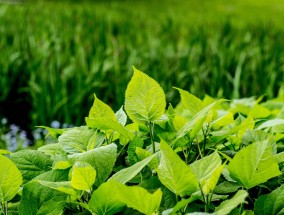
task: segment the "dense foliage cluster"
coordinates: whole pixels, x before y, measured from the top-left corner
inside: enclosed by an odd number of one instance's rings
[[[100,215],[121,214],[193,214],[198,211],[204,214],[284,214],[283,150],[284,130],[284,96],[282,90],[276,99],[263,102],[259,99],[251,98],[230,101],[222,99],[216,100],[208,96],[202,100],[182,89],[176,88],[180,95],[181,101],[176,107],[166,103],[165,95],[159,84],[147,75],[134,68],[134,73],[126,89],[124,106],[115,113],[109,106],[96,97],[88,115],[85,126],[61,129],[46,128],[51,136],[58,142],[43,146],[35,150],[23,150],[13,153],[1,149],[0,162],[0,200],[2,213],[27,215],[38,214],[56,215],[61,214],[96,214]]]

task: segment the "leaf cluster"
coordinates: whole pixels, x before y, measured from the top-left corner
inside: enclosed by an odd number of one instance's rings
[[[22,150],[5,156],[7,151],[1,151],[0,160],[0,195],[1,213],[6,214],[47,214],[51,215],[66,214],[96,214],[101,215],[118,214],[194,214],[198,212],[202,214],[283,214],[284,203],[283,199],[284,193],[283,166],[284,156],[283,147],[284,105],[280,97],[266,102],[252,98],[229,101],[223,99],[217,100],[207,96],[202,100],[186,91],[177,88],[181,98],[180,103],[174,108],[171,104],[167,105],[163,90],[157,82],[134,67],[134,74],[126,89],[124,107],[115,112],[106,104],[96,97],[88,115],[85,119],[87,125],[65,129],[48,129],[51,136],[58,141],[52,144],[47,144],[35,150]]]

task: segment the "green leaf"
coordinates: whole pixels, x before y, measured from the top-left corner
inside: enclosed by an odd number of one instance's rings
[[[269,194],[260,196],[255,203],[254,212],[258,215],[280,215],[284,214],[284,200],[283,202],[284,196],[284,185],[282,185],[282,186],[276,189]]]
[[[2,155],[0,155],[0,204],[9,201],[17,194],[18,190],[22,183],[22,177],[21,172],[20,172],[12,161],[6,157]]]
[[[214,190],[214,193],[219,194],[227,194],[236,192],[240,187],[241,189],[241,185],[238,184],[238,183],[230,181],[225,181],[221,183],[216,186]]]
[[[105,181],[111,173],[116,160],[117,152],[117,146],[114,144],[109,144],[111,145],[104,146],[82,153],[78,153],[68,156],[74,163],[78,161],[82,161],[86,162],[90,164],[94,167],[97,173],[97,178],[95,184],[97,186]]]
[[[72,187],[78,190],[82,190],[90,193],[92,189],[92,187],[96,179],[96,172],[94,168],[88,163],[80,161],[78,162],[77,162],[73,165],[71,183]]]
[[[164,114],[166,106],[166,100],[165,95],[163,90],[158,83],[147,75],[140,71],[134,68],[134,74],[127,87],[125,95],[125,108],[126,112],[130,119],[134,122],[141,123],[154,122],[160,118]]]
[[[225,164],[221,165],[223,166],[220,166],[214,170],[209,178],[205,178],[201,180],[201,184],[202,192],[206,195],[210,194],[208,193],[213,193],[214,190],[217,184],[220,177]]]
[[[132,165],[138,162],[138,158],[136,154],[136,147],[138,147],[142,148],[144,143],[143,144],[143,140],[140,137],[136,135],[130,142],[128,146],[127,155],[128,153],[128,159],[131,165],[132,163]]]
[[[137,158],[138,156],[139,160],[142,160],[152,155],[151,152],[148,151],[142,148],[138,147],[136,149]],[[148,166],[152,169],[156,169],[158,167],[159,163],[159,161],[157,157],[155,157],[149,162]]]
[[[63,150],[63,149],[61,145],[57,143],[49,143],[51,144],[47,144],[42,146],[38,148],[38,151],[45,153],[44,154],[53,156],[56,155],[60,154],[62,155],[67,153]]]
[[[279,125],[283,125],[284,123],[284,119],[273,119],[269,120],[261,124],[257,129],[264,129],[277,126]]]
[[[123,126],[125,126],[127,122],[127,116],[123,109],[123,105],[115,114],[117,121]]]
[[[89,118],[85,118],[87,126],[92,128],[96,128],[102,130],[112,130],[117,132],[123,136],[127,139],[127,142],[133,138],[133,135],[127,130],[118,122],[117,121],[110,118],[104,117],[106,118],[99,118],[93,119]]]
[[[284,161],[284,152],[280,152],[282,153],[279,153],[275,155],[274,156],[275,159],[277,163],[280,163]]]
[[[25,214],[33,215],[39,215],[50,214],[54,215],[59,214],[63,214],[63,210],[64,206],[63,201],[65,201],[67,197],[65,193],[50,188],[42,185],[33,180],[28,183],[23,187],[23,191],[22,196],[19,207],[19,215],[27,215]],[[52,182],[68,181],[68,174],[69,170],[51,170],[53,171],[46,172],[35,178],[35,180],[54,181]]]
[[[90,110],[88,117],[91,119],[98,118],[110,118],[114,120],[116,120],[116,118],[115,114],[111,108],[106,104],[97,98],[95,94],[94,97],[95,99],[93,105]]]
[[[72,196],[76,198],[78,198],[78,196],[76,192],[72,187],[70,181],[62,181],[56,182],[41,180],[33,180],[36,182],[42,185],[47,187],[64,193]]]
[[[54,138],[55,139],[57,139],[58,135],[60,135],[64,133],[64,131],[69,130],[67,129],[61,129],[53,128],[45,126],[37,126],[35,127],[46,129],[48,132],[46,136],[46,137],[50,136]]]
[[[224,201],[215,209],[216,215],[226,215],[228,214],[235,208],[239,205],[247,202],[245,200],[248,195],[247,191],[243,190],[239,190],[231,199]]]
[[[148,157],[141,161],[127,168],[125,168],[116,173],[110,178],[109,177],[108,181],[114,181],[119,182],[123,184],[124,184],[136,176],[146,165],[150,163],[150,161],[157,155],[155,154],[151,155],[153,156]]]
[[[152,214],[157,211],[158,211],[162,198],[162,191],[159,189],[155,191],[155,192],[151,194],[145,189],[141,187],[136,186],[130,187],[124,186],[124,189],[121,191],[120,195],[120,199],[129,207],[139,211],[140,212],[144,214]]]
[[[0,149],[0,155],[11,154],[11,152],[7,150],[3,149]]]
[[[59,135],[58,141],[59,143],[66,152],[71,154],[76,153],[84,152],[88,150],[88,146],[95,142],[96,134],[95,130],[91,130],[84,126],[80,127],[76,127],[71,129],[66,130],[60,137]]]
[[[203,104],[201,100],[187,91],[184,90],[179,88],[174,88],[177,89],[179,91],[181,99],[181,101],[184,107],[190,111],[190,112],[193,116],[197,114],[203,108]]]
[[[125,203],[121,200],[120,195],[123,185],[118,183],[114,181],[109,181],[104,183],[101,186],[93,192],[90,200],[88,204],[91,211],[92,211],[98,215],[111,215],[117,213],[121,211],[125,205]]]
[[[215,152],[211,154],[208,156],[203,157],[202,159],[198,160],[191,164],[190,165],[191,168],[194,173],[200,182],[203,180],[201,179],[209,179],[211,175],[222,163],[222,161],[218,153],[215,150]]]
[[[254,142],[267,140],[270,136],[267,132],[260,130],[247,130],[244,135],[243,138],[243,143],[247,145],[248,145]]]
[[[234,122],[234,118],[232,113],[230,112],[221,111],[220,113],[223,114],[223,115],[219,117],[219,118],[212,122],[212,124],[211,124],[213,129],[216,130],[220,129],[220,128],[229,124],[235,123]]]
[[[160,147],[161,151],[160,164],[157,170],[158,176],[161,182],[170,190],[177,195],[184,196],[189,195],[193,193],[198,190],[198,181],[195,175],[190,167],[186,165],[186,163],[172,150],[170,146],[163,142],[161,142]]]
[[[114,181],[109,181],[102,184],[98,189],[94,191],[91,198],[89,202],[89,208],[95,213],[99,215],[111,215],[118,212],[122,210],[125,205],[138,211],[144,214],[152,214],[159,209],[162,197],[162,193],[160,189],[156,190],[153,194],[149,193],[148,191],[141,187],[136,186],[130,187],[119,183]]]
[[[228,166],[228,169],[230,173],[231,178],[237,181],[243,185],[248,189],[265,182],[268,180],[281,174],[277,163],[274,158],[272,151],[271,145],[267,139],[266,141],[262,141],[256,142],[244,148],[237,153],[232,160]]]
[[[189,132],[196,126],[197,122],[204,121],[206,117],[212,109],[213,108],[217,105],[225,101],[226,100],[221,99],[221,100],[216,101],[213,103],[207,106],[200,111],[187,123],[178,131],[176,135],[176,139],[175,142],[176,142],[181,138],[183,137]]]
[[[50,157],[39,151],[35,150],[22,150],[11,154],[11,159],[15,164],[20,171],[23,177],[23,183],[25,183],[31,180],[37,176],[41,174],[50,170],[51,170],[53,161],[52,161]]]

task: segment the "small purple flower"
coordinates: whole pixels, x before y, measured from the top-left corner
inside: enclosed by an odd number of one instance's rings
[[[59,128],[60,126],[60,122],[59,122],[55,120],[56,121],[52,121],[51,126],[53,128]]]
[[[19,126],[15,125],[16,124],[11,124],[10,127],[10,131],[12,134],[16,134],[20,129]]]

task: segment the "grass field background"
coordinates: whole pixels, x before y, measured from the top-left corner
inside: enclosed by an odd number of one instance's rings
[[[169,102],[176,104],[178,94],[171,86],[183,88],[200,97],[206,94],[215,97],[235,98],[265,95],[267,99],[275,97],[284,80],[284,29],[282,25],[284,18],[284,2],[279,0],[269,1],[220,0],[204,1],[191,0],[187,1],[125,1],[85,1],[80,3],[68,1],[36,1],[24,3],[0,3],[0,117],[7,117],[10,122],[29,128],[39,125],[48,125],[54,120],[70,124],[79,125],[93,102],[93,94],[117,110],[123,102],[126,85],[132,74],[132,66],[146,72],[160,83],[165,91]]]

